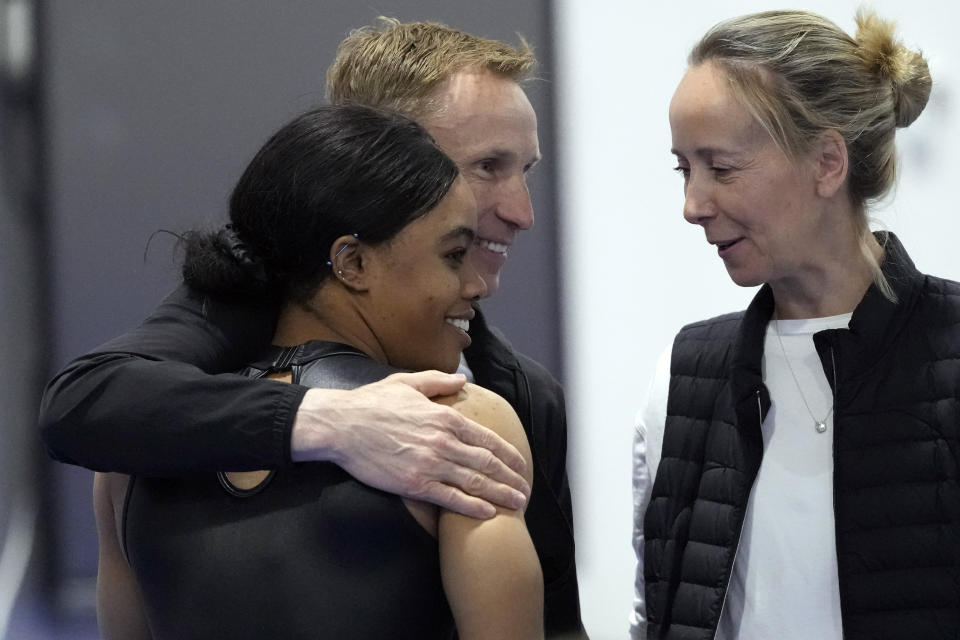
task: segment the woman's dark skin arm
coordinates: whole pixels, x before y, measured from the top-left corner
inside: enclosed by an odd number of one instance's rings
[[[543,576],[536,552],[525,523],[523,510],[498,509],[497,516],[483,522],[446,511],[440,513],[438,525],[438,540],[444,589],[456,622],[459,637],[463,640],[542,640],[544,636],[543,607]],[[530,450],[523,428],[517,415],[505,400],[482,388],[471,385],[455,398],[441,398],[465,414],[489,426],[518,447],[527,459],[531,470],[527,475],[528,481],[533,482]]]
[[[349,391],[310,389],[269,380],[254,380],[224,372],[236,370],[272,336],[275,308],[253,307],[212,300],[183,286],[169,296],[140,327],[71,363],[50,382],[44,394],[40,417],[41,435],[50,454],[56,459],[101,471],[161,475],[198,471],[276,468],[301,460],[331,460],[365,483],[393,493],[430,502],[473,517],[491,517],[495,511],[491,501],[511,508],[523,503],[530,488],[517,471],[526,465],[519,452],[499,436],[447,407],[430,402],[423,396],[446,395],[460,390],[464,378],[433,372],[398,374],[377,383]]]

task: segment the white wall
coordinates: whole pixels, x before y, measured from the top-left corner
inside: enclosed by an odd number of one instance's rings
[[[721,19],[784,5],[743,0],[725,3],[700,1],[649,4],[632,0],[557,0],[555,42],[558,107],[557,138],[561,193],[567,395],[571,428],[569,466],[574,495],[584,623],[594,640],[625,638],[632,591],[630,456],[633,417],[641,402],[657,357],[683,323],[744,307],[753,292],[732,285],[714,250],[704,243],[702,231],[682,221],[681,179],[673,174],[667,114],[668,101],[683,72],[688,51],[707,28]],[[899,234],[920,270],[960,280],[956,241],[960,236],[960,213],[953,187],[958,178],[952,152],[960,147],[960,120],[955,102],[960,98],[960,41],[951,32],[960,12],[952,3],[926,0],[872,2],[882,17],[895,19],[905,43],[921,46],[931,65],[935,86],[930,104],[917,122],[898,136],[902,167],[900,187],[889,205],[874,212],[882,223]],[[820,12],[852,33],[857,1],[807,1],[803,8]]]

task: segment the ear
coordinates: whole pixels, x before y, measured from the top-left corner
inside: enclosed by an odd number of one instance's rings
[[[345,235],[337,238],[331,246],[329,259],[333,277],[346,287],[355,291],[366,291],[369,287],[368,279],[369,270],[365,268],[365,259],[370,247],[361,242],[355,235]]]
[[[819,196],[826,198],[831,198],[839,192],[845,184],[849,168],[848,162],[849,160],[847,146],[842,136],[835,130],[831,129],[820,133],[817,137],[813,149],[813,156],[816,185],[816,191]]]

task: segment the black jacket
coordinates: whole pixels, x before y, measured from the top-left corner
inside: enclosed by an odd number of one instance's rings
[[[199,471],[248,470],[285,467],[291,463],[289,447],[293,418],[307,388],[269,380],[253,380],[231,373],[253,359],[272,336],[277,309],[212,299],[183,286],[170,295],[140,327],[73,361],[49,383],[42,401],[40,417],[41,435],[52,458],[97,470],[142,475],[167,476]],[[534,462],[534,488],[525,517],[542,565],[545,583],[545,621],[549,636],[584,634],[580,620],[569,489],[565,467],[566,423],[562,388],[541,365],[517,353],[489,329],[479,313],[471,323],[472,344],[465,355],[478,383],[504,397],[519,415],[529,439]]]
[[[927,639],[960,637],[960,284],[919,273],[895,237],[888,236],[883,270],[900,301],[892,304],[872,285],[854,312],[848,329],[817,332],[813,340],[834,393],[834,502],[842,624],[845,638]],[[685,327],[675,340],[662,457],[645,518],[645,576],[650,638],[712,638],[717,628],[750,493],[763,454],[760,425],[772,402],[760,376],[764,331],[775,307],[770,287],[763,287],[744,313],[732,314]]]

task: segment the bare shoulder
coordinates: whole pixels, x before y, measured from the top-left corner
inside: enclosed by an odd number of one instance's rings
[[[464,387],[462,391],[455,395],[434,398],[437,402],[451,406],[467,417],[495,431],[500,435],[511,442],[518,437],[526,441],[526,437],[520,420],[510,404],[501,396],[489,390],[468,382]]]
[[[452,407],[468,418],[492,430],[519,450],[528,462],[528,469],[532,469],[530,447],[522,423],[511,405],[501,396],[489,390],[468,382],[458,394],[433,399],[438,402]]]

